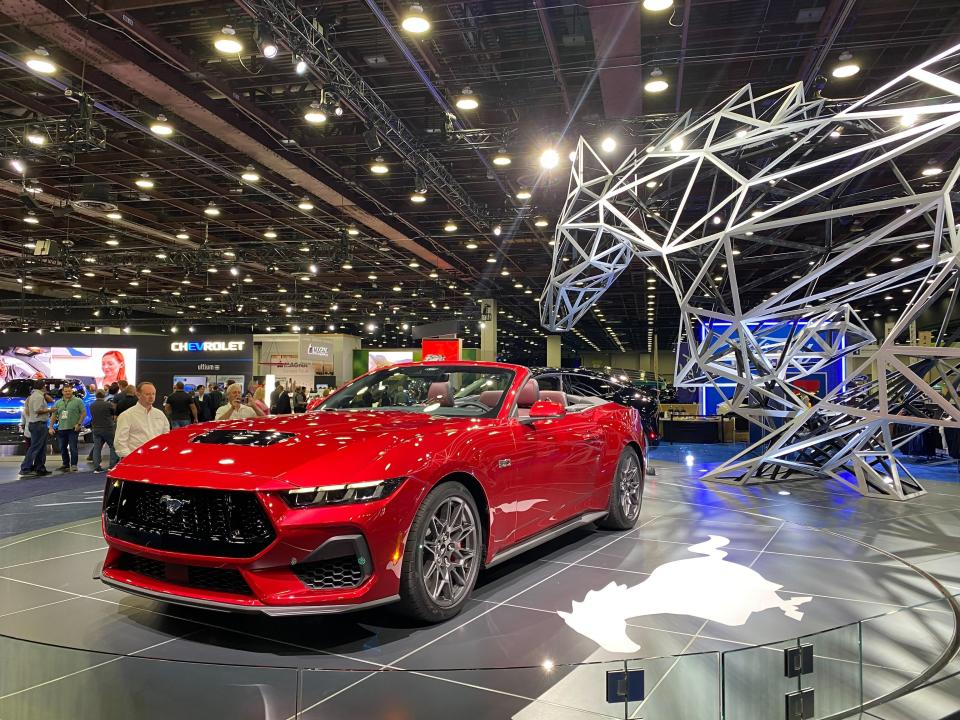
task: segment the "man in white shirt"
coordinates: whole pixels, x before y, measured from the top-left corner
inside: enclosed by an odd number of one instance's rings
[[[45,384],[41,378],[34,382],[34,388],[25,402],[23,414],[25,433],[30,435],[30,446],[21,465],[20,472],[21,477],[27,477],[50,474],[45,467],[47,436],[47,418],[52,411],[48,406],[48,400],[44,392]]]
[[[170,427],[169,422],[163,411],[155,407],[156,389],[151,382],[140,382],[136,387],[137,404],[122,412],[117,419],[114,444],[117,455],[122,459],[150,440],[169,431]]]
[[[229,420],[244,419],[256,417],[256,412],[252,406],[242,404],[241,399],[241,394],[242,390],[240,384],[234,383],[225,390],[226,403],[218,409],[215,416],[215,420]]]

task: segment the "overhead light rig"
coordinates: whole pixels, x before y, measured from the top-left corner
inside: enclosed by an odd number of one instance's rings
[[[81,94],[77,96],[78,106],[76,113],[63,118],[39,118],[32,120],[0,123],[0,155],[8,159],[21,161],[36,158],[48,159],[61,165],[72,165],[76,154],[106,150],[107,128],[93,118],[92,107],[86,94]]]
[[[464,218],[479,230],[489,227],[491,219],[486,210],[473,200],[441,161],[424,147],[420,140],[366,82],[347,60],[332,45],[319,21],[307,18],[293,0],[240,0],[240,4],[259,22],[271,24],[275,32],[277,42],[285,45],[307,66],[306,70],[315,72],[324,84],[334,84],[338,89],[341,101],[366,122],[417,173],[454,207],[458,208]]]

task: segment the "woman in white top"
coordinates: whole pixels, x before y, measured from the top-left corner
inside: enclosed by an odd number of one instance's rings
[[[216,410],[215,420],[231,420],[252,418],[257,416],[256,410],[248,405],[244,405],[241,401],[241,386],[237,382],[227,387],[225,391],[225,395],[226,403]]]

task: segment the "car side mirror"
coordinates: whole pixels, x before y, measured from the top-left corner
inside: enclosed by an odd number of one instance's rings
[[[566,414],[566,410],[565,406],[557,402],[546,400],[541,400],[534,403],[531,407],[527,417],[520,419],[521,424],[531,424],[537,421],[563,418]]]

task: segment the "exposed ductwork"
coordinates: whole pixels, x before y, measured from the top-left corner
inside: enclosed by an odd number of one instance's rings
[[[642,10],[639,2],[623,3],[618,0],[588,0],[588,8],[593,37],[604,111],[605,116],[609,119],[631,118],[643,115],[643,92],[644,76],[641,57],[641,20]]]

